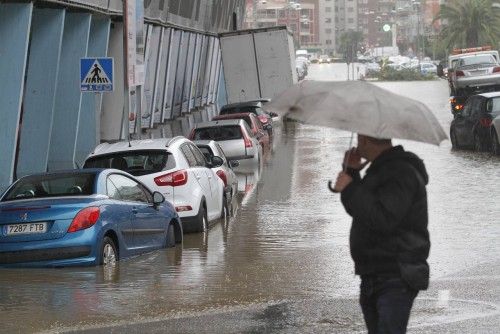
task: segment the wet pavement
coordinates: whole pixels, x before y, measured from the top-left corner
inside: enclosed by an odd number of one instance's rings
[[[91,333],[200,333],[356,333],[365,330],[357,301],[359,280],[354,275],[348,247],[350,220],[336,195],[329,192],[326,186],[328,180],[335,178],[350,138],[350,133],[287,122],[276,136],[273,153],[260,169],[238,171],[239,191],[235,215],[228,223],[217,223],[205,234],[186,235],[182,246],[155,252],[120,262],[115,271],[106,272],[101,268],[26,269],[2,269],[0,276],[0,332],[16,333],[80,331]],[[500,206],[499,202],[500,159],[489,154],[452,150],[448,140],[439,147],[412,142],[396,141],[424,158],[429,174],[429,224],[432,245],[429,261],[431,268],[431,287],[417,298],[409,326],[409,333],[494,333],[500,328]],[[447,132],[452,118],[447,102],[448,92],[445,80],[426,82],[378,83],[383,87],[401,94],[420,99],[429,106]],[[346,78],[346,64],[311,65],[308,78],[323,80],[342,80]]]

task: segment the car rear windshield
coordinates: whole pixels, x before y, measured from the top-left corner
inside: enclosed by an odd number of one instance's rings
[[[115,168],[129,173],[135,176],[140,176],[159,172],[163,170],[168,170],[176,167],[174,156],[166,151],[158,150],[141,150],[139,151],[127,151],[93,157],[89,158],[84,164],[84,168]]]
[[[491,113],[493,117],[499,116],[500,114],[500,97],[496,97],[496,98],[489,99],[487,103],[487,112]]]
[[[222,109],[220,112],[221,115],[231,114],[238,113],[248,113],[248,112],[252,113],[256,115],[265,115],[265,113],[262,108],[261,108],[257,106],[246,106],[244,107],[237,107],[225,109]]]
[[[2,201],[10,201],[31,198],[58,197],[67,196],[90,195],[94,193],[95,173],[80,173],[76,174],[70,173],[67,174],[59,173],[57,174],[49,174],[29,176],[21,179],[15,183],[13,187],[7,192]]]
[[[469,57],[465,57],[461,59],[460,58],[459,66],[465,66],[483,64],[495,64],[496,62],[494,57],[490,55],[477,55],[479,56]]]
[[[243,136],[239,125],[232,125],[230,126],[222,126],[201,128],[195,129],[194,136],[194,140],[212,140],[219,141],[241,139]]]

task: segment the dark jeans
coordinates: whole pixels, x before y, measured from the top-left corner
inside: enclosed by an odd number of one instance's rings
[[[393,334],[406,333],[406,329],[414,299],[417,295],[418,291],[411,288],[399,277],[362,276],[360,290],[360,303],[369,334]]]

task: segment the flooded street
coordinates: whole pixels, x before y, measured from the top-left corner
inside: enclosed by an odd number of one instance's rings
[[[228,223],[217,222],[207,233],[185,235],[184,243],[172,249],[158,251],[120,262],[115,271],[105,272],[100,268],[28,269],[2,269],[0,277],[0,333],[15,333],[81,331],[109,333],[112,326],[118,332],[227,332],[340,333],[363,332],[364,326],[357,300],[359,280],[355,275],[349,252],[348,237],[351,220],[340,202],[340,196],[327,190],[327,181],[336,178],[344,152],[348,147],[351,133],[287,122],[276,135],[273,153],[260,169],[238,171],[238,205],[234,216]],[[396,141],[423,158],[430,176],[428,189],[429,210],[431,286],[428,291],[420,293],[410,320],[409,333],[492,333],[500,326],[500,189],[500,159],[487,153],[451,150],[451,143],[445,140],[440,147],[412,142]],[[448,86],[444,80],[417,82],[387,82],[377,84],[399,94],[421,100],[431,108],[447,132],[452,118],[448,103]],[[342,80],[346,78],[346,64],[327,64],[310,66],[308,79],[327,80]]]

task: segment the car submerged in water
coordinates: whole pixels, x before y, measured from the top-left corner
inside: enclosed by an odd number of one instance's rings
[[[0,266],[47,267],[84,266],[96,265],[113,266],[118,260],[161,248],[174,246],[182,241],[182,226],[179,218],[172,205],[158,192],[152,192],[131,175],[115,169],[85,169],[79,170],[37,174],[21,178],[10,186],[0,198]]]

